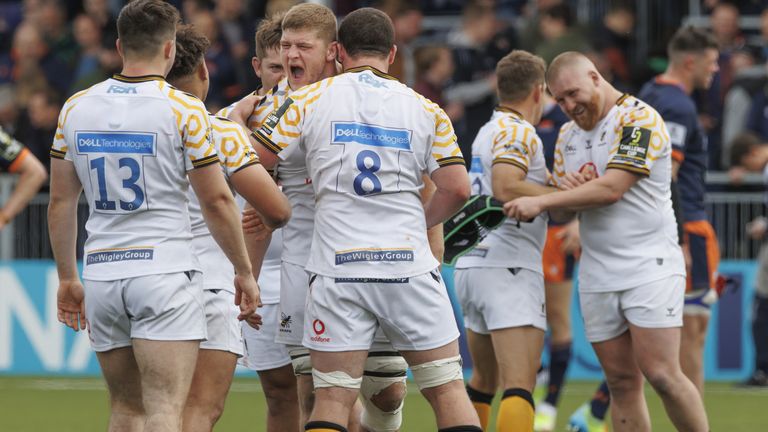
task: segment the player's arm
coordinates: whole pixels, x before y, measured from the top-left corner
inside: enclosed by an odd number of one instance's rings
[[[0,210],[0,230],[22,210],[35,195],[48,177],[46,170],[38,159],[25,148],[17,157],[12,166],[10,172],[19,174],[19,178],[15,188],[9,198],[4,204]]]
[[[527,172],[520,167],[516,165],[505,163],[495,163],[492,168],[492,189],[494,198],[500,201],[505,202],[510,201],[516,198],[526,196],[536,196],[551,193],[558,190],[552,187],[526,181]]]
[[[427,229],[427,236],[430,248],[433,255],[439,262],[443,262],[444,251],[443,224],[439,223]],[[421,192],[422,204],[426,204],[435,193],[436,187],[428,175],[422,175],[422,179],[424,183],[424,187]]]
[[[58,320],[75,330],[85,329],[84,292],[79,276],[76,259],[77,221],[77,212],[78,200],[82,190],[82,186],[72,162],[67,160],[51,158],[51,169],[50,197],[48,211],[48,225],[51,245],[56,264],[59,281],[59,286],[57,296],[57,314]]]
[[[442,167],[432,172],[431,179],[434,182],[436,189],[431,199],[424,205],[427,228],[431,228],[443,222],[459,210],[464,205],[471,195],[471,188],[469,178],[464,164],[454,164]]]
[[[619,169],[608,169],[603,176],[583,184],[573,189],[565,191],[560,191],[536,197],[526,197],[517,199],[505,204],[504,209],[508,216],[523,220],[531,219],[544,211],[563,209],[570,211],[579,211],[611,205],[619,201],[622,197],[641,177],[634,173]]]
[[[289,202],[264,167],[259,164],[254,164],[238,171],[232,175],[230,179],[235,189],[259,214],[263,223],[272,230],[282,227],[287,223],[291,215],[291,208]]]
[[[237,102],[233,108],[227,114],[227,118],[237,123],[248,131],[248,120],[254,111],[256,106],[260,103],[263,97],[256,94],[252,94]],[[276,152],[272,151],[263,144],[263,139],[259,139],[258,132],[254,132],[249,135],[249,141],[257,153],[261,162],[266,169],[273,169],[279,160]]]

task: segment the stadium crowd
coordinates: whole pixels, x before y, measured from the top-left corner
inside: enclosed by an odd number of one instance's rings
[[[184,43],[192,44],[191,52],[204,57],[207,91],[196,92],[194,66],[181,75],[169,75],[168,82],[204,101],[206,109],[247,126],[254,117],[263,116],[257,128],[251,128],[263,166],[272,170],[285,143],[300,131],[286,132],[279,127],[287,128],[283,110],[273,118],[258,109],[263,97],[272,97],[276,108],[288,93],[301,104],[309,105],[316,88],[297,92],[301,86],[318,82],[333,75],[329,70],[335,70],[337,58],[346,69],[358,72],[367,68],[376,71],[381,57],[358,55],[354,49],[367,34],[349,22],[387,26],[380,16],[365,7],[374,7],[388,16],[392,23],[394,41],[397,47],[387,74],[371,72],[372,78],[397,79],[428,99],[427,111],[444,113],[445,119],[439,118],[435,126],[440,136],[440,125],[452,124],[466,167],[477,193],[498,195],[495,184],[489,191],[488,180],[480,175],[491,166],[482,166],[484,157],[476,143],[491,120],[510,112],[515,121],[528,126],[532,134],[540,136],[544,148],[550,148],[545,165],[543,154],[538,169],[526,145],[517,153],[526,153],[527,159],[522,162],[504,154],[493,156],[512,160],[503,163],[521,168],[522,179],[517,171],[504,173],[511,179],[532,181],[542,187],[547,184],[546,169],[553,172],[561,190],[573,189],[595,179],[597,172],[571,177],[566,174],[562,154],[558,157],[554,149],[560,127],[571,118],[582,128],[589,131],[607,116],[579,121],[578,108],[568,108],[568,98],[579,99],[563,89],[570,85],[565,71],[594,73],[599,89],[597,98],[603,103],[615,95],[619,96],[615,102],[634,121],[639,114],[633,110],[640,104],[626,94],[640,94],[642,100],[650,104],[668,124],[671,156],[669,169],[673,178],[672,195],[679,186],[687,222],[707,222],[706,213],[685,206],[696,200],[703,202],[704,191],[703,174],[707,171],[730,170],[733,180],[738,181],[746,171],[763,172],[768,164],[764,143],[768,142],[768,5],[755,1],[736,2],[709,0],[702,2],[708,32],[687,28],[678,33],[685,11],[671,2],[658,2],[656,11],[679,21],[665,30],[657,45],[638,43],[638,19],[636,2],[618,0],[602,2],[600,12],[576,10],[582,2],[562,0],[472,0],[468,1],[430,0],[415,2],[396,0],[366,1],[341,0],[324,2],[339,17],[353,17],[339,32],[342,50],[338,57],[328,57],[314,72],[306,64],[298,75],[289,70],[287,80],[271,83],[262,72],[252,73],[266,63],[272,49],[291,49],[285,42],[286,30],[293,32],[307,29],[301,23],[294,29],[283,24],[283,40],[279,46],[261,46],[256,31],[269,25],[269,17],[281,16],[292,7],[301,2],[286,0],[177,0],[168,2],[178,8],[183,21],[191,25],[177,35],[182,54],[177,54],[177,60],[187,54],[191,65],[197,60],[185,50]],[[48,172],[51,168],[51,157],[65,160],[67,144],[62,141],[61,112],[68,113],[73,100],[85,93],[80,92],[102,82],[126,69],[125,48],[119,53],[115,46],[117,35],[117,19],[126,2],[117,0],[85,0],[81,2],[58,0],[0,1],[0,131],[7,142],[13,138],[24,145]],[[552,283],[571,285],[569,271],[578,255],[578,240],[571,239],[579,229],[565,217],[559,218],[571,224],[549,229],[560,241],[574,243],[560,247],[569,254],[556,263],[547,263],[547,251],[544,252],[544,265],[542,282],[541,293],[543,297],[545,279],[547,284],[546,319],[553,333],[550,337],[550,363],[545,373],[536,378],[537,361],[546,328],[543,300],[541,319],[530,322],[503,325],[529,327],[534,332],[512,336],[509,332],[502,336],[486,324],[469,324],[470,346],[475,362],[489,349],[493,358],[491,339],[505,337],[510,346],[519,343],[535,347],[529,369],[506,377],[503,363],[513,358],[517,365],[521,357],[496,358],[485,370],[495,370],[491,377],[474,376],[467,387],[468,401],[462,387],[461,397],[456,397],[455,379],[421,369],[436,366],[452,366],[455,356],[452,350],[420,356],[393,339],[390,350],[404,351],[422,390],[435,410],[438,420],[459,426],[443,430],[474,431],[474,412],[479,415],[480,425],[484,427],[490,414],[489,402],[497,388],[505,389],[499,421],[514,426],[504,430],[524,430],[530,416],[530,426],[534,425],[534,381],[548,382],[546,394],[536,395],[535,430],[549,431],[553,427],[559,391],[563,384],[570,352],[570,328],[558,328],[558,321],[568,321],[570,317],[562,311],[570,307],[567,302],[551,307],[549,295]],[[347,430],[338,426],[355,412],[354,399],[338,389],[361,388],[351,377],[357,369],[321,373],[316,364],[325,365],[338,364],[338,358],[313,344],[312,365],[297,366],[297,357],[306,356],[305,352],[291,351],[292,343],[287,343],[296,375],[313,375],[317,402],[299,400],[302,420],[310,420],[307,430]],[[703,392],[701,365],[694,354],[688,363],[682,358],[682,371],[656,364],[648,365],[638,358],[639,367],[663,399],[673,421],[678,425],[690,425],[692,430],[702,426],[703,407],[679,403],[696,391]],[[701,289],[696,298],[686,298],[686,307],[692,304],[708,312],[707,294],[716,288],[713,273],[717,264],[717,240],[710,226],[699,229],[692,225],[684,226],[678,216],[680,241],[684,248],[689,271],[688,291]],[[607,383],[603,383],[593,398],[575,414],[574,430],[590,431],[602,426],[609,403],[609,387],[615,394],[614,416],[626,414],[633,419],[635,406],[627,402],[636,388],[626,389],[633,377],[627,377],[610,368],[610,364],[621,364],[626,359],[608,356],[604,350],[600,358],[606,368]],[[768,291],[768,248],[760,256],[761,276],[758,283],[753,330],[757,356],[755,373],[746,384],[768,387]],[[231,180],[236,190],[260,212],[263,223],[273,229],[286,223],[288,209],[278,215],[281,195],[275,190],[262,189],[263,197],[240,192],[237,181]],[[402,396],[385,394],[384,389],[395,389],[405,373],[402,365],[402,370],[386,371],[399,379],[386,382],[364,401],[366,411],[394,413],[402,409]],[[530,207],[534,201],[518,197],[552,193],[541,189],[538,193],[504,195],[507,215],[521,221],[529,219],[538,222],[542,235],[546,230],[547,218],[537,218],[543,207]],[[693,319],[686,310],[683,349],[701,356],[706,319],[691,331]],[[460,160],[450,147],[431,153],[438,159],[430,161],[423,171],[453,170]],[[550,213],[555,215],[559,210],[597,205],[590,201],[568,201],[566,192],[549,194]],[[624,161],[613,160],[607,167],[647,175],[652,172],[650,165],[637,164],[632,155],[622,154]],[[679,106],[664,106],[665,97],[681,89],[679,98],[689,98],[694,104],[682,110],[694,116],[678,121],[673,118],[679,113]],[[380,167],[374,158],[371,167],[365,158],[358,157],[357,166],[362,176],[373,175]],[[759,220],[749,226],[750,236],[761,239],[768,231],[768,222]],[[510,76],[520,76],[523,82],[530,81],[525,94],[518,94],[509,86]],[[234,264],[239,246],[234,234],[228,237],[228,247],[219,242]],[[227,176],[233,176],[251,164],[249,159],[257,157],[245,150],[242,158]],[[742,29],[740,18],[747,15],[759,17],[760,26],[756,29]],[[526,274],[516,267],[500,272],[499,280],[508,277],[517,282]],[[267,210],[254,203],[260,200],[274,199],[274,221],[268,221]],[[632,145],[647,148],[652,138],[632,133]],[[458,274],[470,274],[467,270],[480,265],[472,263],[471,258],[457,264]],[[614,202],[633,187],[637,180],[632,173],[627,180],[617,177],[619,183],[626,181],[627,185]],[[315,318],[311,325],[318,338],[325,332],[325,323]],[[558,65],[547,71],[546,82],[552,91],[549,95],[535,83],[544,83],[544,65]],[[690,259],[705,263],[703,274],[691,273]],[[638,332],[633,335],[637,343],[657,341],[651,335]],[[465,312],[479,301],[466,294],[461,299]],[[244,303],[259,297],[256,290],[243,288]],[[249,264],[240,257],[238,277],[250,273]],[[304,186],[318,181],[322,173],[315,172],[310,180],[309,174],[303,175]],[[206,193],[190,173],[190,181],[200,197]],[[359,196],[372,193],[357,182],[355,178],[355,191]],[[428,206],[427,221],[438,222],[434,207]],[[446,178],[434,176],[438,191],[444,191]],[[203,384],[193,381],[192,388],[204,395],[207,391]],[[294,184],[285,181],[282,177],[283,192],[292,200],[288,191]],[[448,413],[446,398],[462,409]],[[462,418],[460,414],[470,404],[474,407],[473,414]],[[325,313],[323,300],[313,299],[313,305]],[[677,352],[658,352],[659,356],[671,356],[677,364]],[[636,129],[657,127],[655,119],[650,127],[638,120]],[[362,415],[367,428],[379,421]],[[116,81],[131,83],[131,76],[117,75]],[[393,409],[380,408],[380,401],[384,396]],[[661,194],[668,193],[669,184],[658,185]],[[281,326],[289,322],[294,314],[282,316]],[[367,375],[370,358],[360,361],[360,373],[364,362]],[[334,285],[322,276],[315,284]],[[189,108],[190,101],[182,98],[179,107]],[[240,116],[249,103],[254,112]],[[681,277],[674,289],[683,290],[684,281]],[[552,265],[561,275],[547,275]],[[318,408],[310,419],[309,412],[314,402]],[[687,134],[700,129],[700,135],[694,139]],[[666,258],[668,266],[675,267],[675,258]],[[212,211],[201,198],[206,216]],[[359,281],[360,275],[344,276],[352,281]],[[696,58],[688,63],[682,58],[689,54]],[[682,63],[698,65],[696,70],[686,68]],[[515,69],[520,64],[530,64],[530,69]],[[39,172],[35,181],[42,184],[44,176]],[[58,162],[58,177],[62,178],[62,163]],[[593,335],[590,340],[599,343],[605,340]],[[698,252],[692,248],[699,248],[705,255],[692,258]],[[218,125],[223,130],[232,127],[226,122]],[[216,405],[216,401],[203,401],[201,405]],[[324,43],[329,44],[336,38],[331,34]],[[704,53],[714,53],[708,64]],[[211,414],[212,426],[220,412]],[[369,53],[371,48],[364,45],[360,52]],[[449,21],[451,26],[429,24]],[[100,356],[103,368],[110,361]],[[349,406],[339,406],[338,400],[349,402]],[[421,383],[437,380],[431,387]],[[690,165],[696,163],[696,170],[692,175]],[[439,275],[430,274],[440,285]],[[218,240],[221,232],[210,232]],[[448,21],[440,21],[434,17],[447,17]],[[192,161],[196,168],[205,164]],[[135,203],[142,206],[142,202],[137,196]],[[660,153],[649,159],[663,158]],[[691,179],[700,174],[702,181]],[[436,256],[441,254],[433,247],[432,251]],[[433,393],[434,387],[439,387],[442,391]],[[573,134],[560,139],[574,139]],[[253,92],[266,84],[260,93]],[[657,258],[659,267],[665,261]],[[688,139],[695,144],[682,144]],[[344,40],[342,34],[353,35]],[[654,168],[657,176],[662,168]],[[374,183],[374,191],[382,185]],[[245,288],[250,282],[241,280]],[[428,229],[438,223],[428,223]],[[333,232],[327,225],[321,228]],[[286,108],[293,102],[288,98]],[[447,199],[438,192],[435,196]],[[433,199],[425,196],[425,203]],[[110,201],[96,201],[105,205]],[[218,219],[223,226],[226,219]],[[308,264],[321,268],[322,264]],[[362,378],[365,392],[366,378]],[[1,214],[6,219],[14,216]],[[316,72],[316,76],[303,76]],[[596,135],[588,139],[599,140]],[[457,283],[461,289],[460,276]],[[222,185],[207,185],[212,188]],[[277,322],[276,310],[273,319]],[[611,349],[623,346],[616,344]],[[234,369],[234,355],[231,364]]]

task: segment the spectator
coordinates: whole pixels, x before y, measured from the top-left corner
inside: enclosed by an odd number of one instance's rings
[[[205,55],[206,66],[209,72],[210,88],[206,102],[211,111],[215,112],[232,102],[240,95],[241,89],[238,83],[236,65],[231,55],[226,41],[221,35],[218,23],[212,11],[203,9],[195,14],[193,23],[200,32],[207,37],[211,44]]]
[[[69,68],[52,54],[38,29],[29,23],[23,23],[15,30],[11,60],[12,69],[11,78],[17,87],[17,100],[21,108],[25,108],[30,96],[33,92],[51,86],[62,94],[68,92],[71,80]]]
[[[630,53],[633,42],[633,31],[635,24],[635,12],[631,3],[621,2],[614,2],[601,22],[596,27],[592,34],[591,43],[607,62],[611,73],[615,80],[628,85],[634,81],[630,59]]]
[[[72,32],[68,23],[66,9],[61,0],[41,0],[38,22],[38,29],[43,32],[45,40],[51,51],[60,61],[71,68],[74,64],[77,53],[77,45],[73,37]]]
[[[226,42],[232,59],[236,66],[235,70],[238,83],[237,93],[230,97],[239,97],[242,89],[255,87],[255,81],[251,72],[251,54],[255,48],[252,41],[255,30],[252,19],[249,19],[245,6],[244,0],[216,0],[214,14],[218,23],[221,36]]]
[[[761,105],[765,102],[753,102],[753,99],[764,98],[763,88],[768,84],[768,65],[763,63],[741,71],[736,75],[730,89],[725,96],[722,124],[722,141],[723,145],[721,159],[721,167],[727,167],[731,166],[730,155],[730,145],[736,137],[747,129],[747,124],[751,116],[750,114],[752,104]],[[752,122],[752,128],[756,129],[756,121],[761,117],[757,116]]]
[[[544,41],[543,35],[541,33],[541,27],[540,23],[542,11],[550,8],[556,5],[562,4],[563,0],[533,0],[525,7],[523,17],[525,23],[522,28],[520,41],[520,45],[525,51],[534,52],[537,46]]]
[[[438,105],[445,110],[452,122],[463,115],[464,111],[464,107],[458,102],[446,103],[443,97],[443,90],[451,78],[454,72],[454,63],[449,47],[438,45],[420,47],[416,50],[414,55],[417,80],[414,89],[416,91]]]
[[[768,141],[768,85],[764,85],[753,96],[746,124],[746,130],[756,135],[763,141]]]
[[[0,128],[4,129],[9,133],[15,133],[15,127],[19,114],[15,99],[15,87],[11,84],[2,84],[0,87]]]
[[[753,303],[752,332],[755,354],[755,369],[752,375],[744,384],[748,386],[759,387],[768,387],[768,242],[764,241],[758,257],[758,269]],[[762,143],[759,137],[749,134],[742,134],[735,139],[731,147],[731,160],[734,166],[742,167],[748,171],[763,173],[766,183],[768,183],[768,146]],[[768,222],[763,216],[747,224],[746,229],[749,236],[757,240],[765,240],[768,229]]]
[[[454,123],[459,145],[464,155],[471,154],[471,145],[478,131],[491,115],[495,102],[495,59],[488,55],[486,48],[494,36],[496,25],[494,10],[486,5],[472,1],[465,6],[462,16],[462,26],[448,35],[448,41],[452,48],[455,67],[452,83],[444,93],[445,101],[460,103],[465,107],[464,116],[458,119]]]
[[[185,22],[194,22],[199,12],[206,11],[212,10],[214,6],[211,0],[183,0],[182,7],[183,16]]]
[[[57,129],[58,116],[63,104],[61,96],[52,89],[35,91],[30,98],[26,113],[22,118],[16,134],[17,138],[25,144],[36,158],[49,170],[50,164],[49,152]]]
[[[84,12],[95,21],[100,30],[102,46],[107,49],[114,50],[117,37],[117,27],[115,17],[111,14],[107,0],[83,0]]]
[[[575,17],[570,7],[566,4],[559,4],[550,7],[542,11],[540,22],[540,30],[543,40],[535,49],[536,54],[540,56],[548,63],[552,61],[559,54],[566,51],[575,51],[584,52],[589,50],[589,45],[586,40],[575,27]]]
[[[397,79],[411,87],[415,85],[417,73],[412,43],[418,37],[421,32],[423,15],[420,8],[416,3],[400,1],[395,1],[393,6],[391,12],[386,10],[393,22],[395,33],[395,43],[397,47],[396,57],[393,64],[390,66],[389,73]]]
[[[73,84],[68,94],[72,94],[104,80],[113,72],[117,71],[112,51],[105,49],[102,45],[101,29],[96,21],[89,15],[82,14],[76,17],[73,26],[75,38],[78,44],[79,51],[75,66],[73,77]]]

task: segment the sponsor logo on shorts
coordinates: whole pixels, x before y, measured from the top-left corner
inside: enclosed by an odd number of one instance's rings
[[[667,315],[665,316],[669,317],[673,317],[676,315],[675,312],[675,308],[673,307],[668,307],[667,309],[666,307]]]
[[[315,319],[312,324],[313,330],[315,335],[310,338],[311,341],[316,342],[325,343],[330,342],[330,337],[321,337],[325,332],[326,328],[325,324],[319,319]]]
[[[336,252],[335,259],[335,264],[338,265],[355,262],[412,262],[414,258],[413,250],[407,249],[397,249],[389,250],[377,249],[375,250],[365,249],[339,252]]]
[[[405,129],[398,129],[353,122],[332,122],[332,143],[356,143],[370,146],[395,148],[405,150],[411,150],[411,141],[412,131]]]
[[[91,265],[123,261],[153,260],[154,249],[149,248],[142,249],[130,249],[111,251],[100,251],[88,253],[86,261],[86,265]]]
[[[76,132],[75,136],[77,149],[78,153],[105,153],[154,155],[156,150],[156,134],[152,133],[141,133],[131,132],[127,133],[115,132]]]
[[[280,322],[281,332],[284,329],[290,332],[290,328],[293,321],[291,316],[281,312],[281,318]]]

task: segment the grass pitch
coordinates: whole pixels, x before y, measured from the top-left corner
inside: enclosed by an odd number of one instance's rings
[[[93,432],[106,430],[108,414],[107,394],[102,380],[98,378],[4,377],[0,375],[0,432],[33,432],[46,431],[69,432]],[[745,432],[768,431],[768,390],[753,390],[738,388],[726,383],[707,383],[705,399],[712,431]],[[265,431],[265,404],[259,381],[254,378],[236,378],[229,396],[224,414],[217,426],[216,431]],[[427,401],[418,393],[416,386],[410,386],[404,413],[403,432],[435,432],[434,419]],[[596,387],[597,382],[571,382],[566,385],[560,405],[557,431],[562,431],[571,412],[591,396]],[[661,403],[651,389],[647,387],[646,392],[654,430],[659,432],[674,431],[673,427],[666,417]]]

